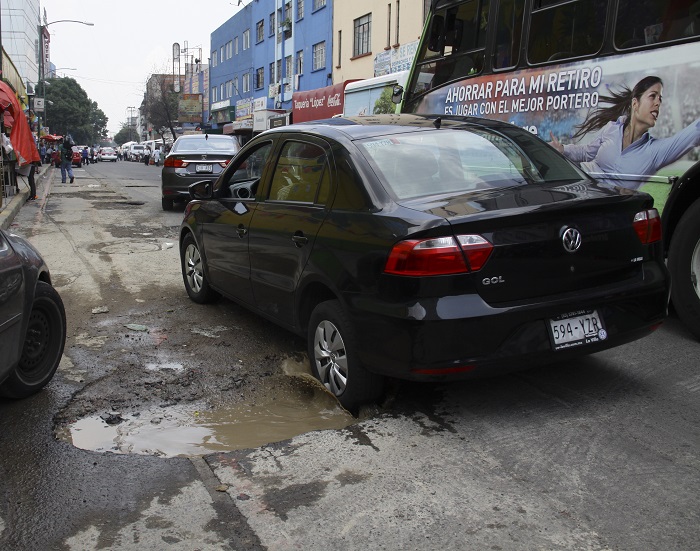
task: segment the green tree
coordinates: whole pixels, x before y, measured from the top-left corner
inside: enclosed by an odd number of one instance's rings
[[[115,142],[120,145],[130,141],[138,141],[138,134],[133,126],[131,126],[123,122],[120,129],[114,137]]]
[[[63,135],[70,134],[76,144],[94,144],[107,135],[107,125],[108,119],[103,111],[98,108],[98,104],[90,99],[87,94],[75,79],[65,77],[47,79],[45,93],[47,104],[45,120],[52,133]]]
[[[164,133],[168,128],[173,136],[175,136],[175,128],[178,122],[178,116],[179,101],[181,93],[173,91],[174,79],[172,75],[166,74],[153,74],[148,83],[144,100],[141,106],[141,112],[145,117],[149,124],[160,137],[165,140]]]

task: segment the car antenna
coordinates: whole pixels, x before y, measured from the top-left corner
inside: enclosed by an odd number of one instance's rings
[[[438,117],[433,123],[436,129],[440,129],[441,125],[441,121],[442,122],[440,117]]]

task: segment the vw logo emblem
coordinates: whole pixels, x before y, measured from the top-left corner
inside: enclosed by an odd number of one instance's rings
[[[580,248],[582,240],[580,232],[576,228],[564,227],[562,234],[562,240],[563,246],[566,251],[571,253],[576,252]]]

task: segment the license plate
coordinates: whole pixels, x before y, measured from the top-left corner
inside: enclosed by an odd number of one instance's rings
[[[197,173],[211,173],[212,171],[212,165],[210,164],[196,164],[195,169]]]
[[[557,350],[605,340],[607,335],[602,318],[596,310],[579,311],[566,314],[549,320],[550,334],[554,350]]]

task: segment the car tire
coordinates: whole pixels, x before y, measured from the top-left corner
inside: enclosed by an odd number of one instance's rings
[[[336,397],[342,406],[356,416],[361,405],[375,401],[383,394],[384,378],[368,371],[361,365],[357,354],[358,346],[353,326],[347,314],[336,299],[317,304],[310,317],[307,336],[308,354],[314,376]]]
[[[66,319],[64,306],[61,297],[55,289],[47,283],[39,281],[37,285],[22,352],[19,362],[0,388],[0,396],[16,399],[27,397],[37,392],[51,380],[60,362],[64,350],[66,335]]]
[[[684,213],[674,231],[668,253],[668,267],[671,275],[672,285],[672,299],[673,305],[679,317],[694,336],[700,340],[700,199],[697,199]]]
[[[170,198],[162,197],[162,209],[165,211],[170,211],[174,210],[174,199]]]
[[[199,248],[192,234],[188,233],[183,240],[181,248],[181,269],[186,290],[189,296],[194,302],[202,304],[211,302],[221,296],[209,286],[204,269],[204,262]]]

